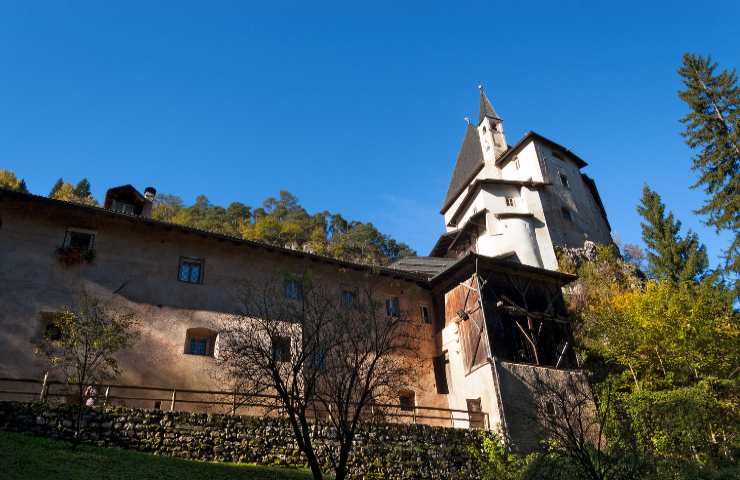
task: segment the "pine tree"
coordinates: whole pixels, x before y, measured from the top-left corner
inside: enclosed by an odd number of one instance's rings
[[[715,74],[716,65],[710,58],[686,53],[683,57],[683,64],[678,71],[686,88],[678,93],[680,98],[686,102],[690,109],[689,113],[680,120],[686,127],[683,135],[689,147],[699,152],[693,157],[692,169],[700,175],[693,187],[702,187],[708,196],[704,204],[696,213],[707,215],[705,223],[719,230],[726,230],[734,234],[733,242],[726,252],[727,269],[736,273],[740,272],[740,196],[740,146],[738,131],[740,127],[740,89],[737,85],[737,75],[735,70],[724,70]]]
[[[91,188],[90,182],[85,178],[84,178],[78,182],[74,189],[74,194],[82,199],[92,196],[90,188]]]
[[[682,238],[680,234],[681,222],[674,219],[672,212],[665,214],[665,206],[662,202],[660,196],[646,185],[643,189],[643,195],[640,204],[637,208],[638,213],[646,220],[641,223],[643,241],[647,247],[648,273],[655,278],[674,282],[695,281],[702,277],[708,267],[708,259],[705,246],[700,243],[696,234],[690,231]]]
[[[64,184],[63,178],[59,178],[55,183],[52,188],[49,194],[48,195],[49,198],[54,198],[57,193]]]

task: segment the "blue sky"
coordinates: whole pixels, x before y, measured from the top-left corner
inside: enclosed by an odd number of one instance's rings
[[[689,189],[694,177],[678,120],[686,111],[676,94],[681,85],[676,72],[683,51],[710,54],[724,67],[740,66],[740,2],[712,2],[711,15],[700,2],[391,2],[387,3],[261,2],[4,2],[0,6],[0,167],[16,171],[35,193],[46,194],[59,176],[75,181],[88,176],[99,199],[110,186],[127,183],[179,195],[189,203],[201,192],[218,205],[238,200],[253,206],[284,188],[294,193],[309,211],[326,209],[372,223],[426,255],[444,226],[439,211],[464,131],[464,115],[477,113],[477,83],[483,80],[512,144],[531,129],[572,149],[591,165],[584,170],[596,179],[615,234],[623,242],[640,242],[640,229],[635,207],[645,181],[658,191],[683,224],[698,232],[714,260],[730,240],[703,226],[692,212],[702,203],[703,192]]]

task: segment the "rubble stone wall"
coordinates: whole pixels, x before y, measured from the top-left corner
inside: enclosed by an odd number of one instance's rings
[[[212,461],[244,462],[273,465],[304,466],[305,460],[295,443],[289,423],[286,418],[233,416],[227,415],[108,407],[103,409],[87,409],[83,416],[82,442],[105,447],[117,447],[183,458]],[[350,466],[353,479],[436,479],[477,478],[470,452],[470,448],[479,448],[483,433],[469,430],[414,425],[385,424],[369,426],[357,435]],[[53,406],[37,403],[0,402],[0,429],[62,439],[73,438],[75,409],[67,405]],[[317,427],[314,434],[318,440],[327,439],[331,433],[328,427]],[[333,443],[328,440],[314,443],[326,445],[318,449],[320,457]]]

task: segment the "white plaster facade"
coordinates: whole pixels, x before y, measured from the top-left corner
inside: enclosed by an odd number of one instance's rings
[[[582,174],[581,169],[588,164],[563,146],[530,131],[515,146],[508,146],[503,130],[503,124],[481,88],[481,109],[477,127],[470,125],[460,152],[442,213],[448,237],[465,232],[469,219],[480,212],[485,211],[485,224],[474,233],[467,249],[458,250],[435,247],[432,256],[459,256],[469,251],[488,256],[515,254],[521,263],[557,271],[556,246],[579,247],[587,240],[603,243],[611,243],[610,226],[593,180]]]

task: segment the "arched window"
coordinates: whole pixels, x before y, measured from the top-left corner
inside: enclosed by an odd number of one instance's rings
[[[185,354],[206,356],[213,356],[216,349],[216,346],[218,333],[212,330],[205,328],[191,328],[187,330],[184,351]]]

